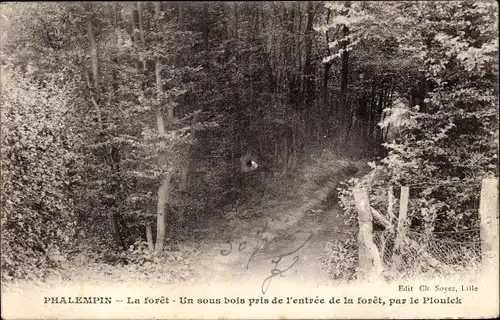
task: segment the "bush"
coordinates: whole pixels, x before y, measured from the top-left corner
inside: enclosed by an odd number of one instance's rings
[[[35,278],[45,275],[49,268],[57,264],[51,257],[51,252],[67,247],[73,237],[74,224],[71,201],[68,196],[69,186],[73,178],[69,178],[69,164],[74,157],[70,149],[73,137],[66,127],[65,117],[67,110],[67,102],[64,97],[64,89],[60,95],[51,91],[51,85],[47,83],[45,87],[38,86],[18,76],[4,73],[2,79],[1,116],[2,120],[1,135],[2,156],[1,161],[2,183],[1,187],[2,193],[1,203],[2,211],[0,220],[2,232],[2,280],[9,280],[13,278]]]
[[[186,280],[193,276],[193,270],[191,262],[193,251],[187,246],[181,248],[177,248],[171,245],[166,248],[162,254],[150,251],[146,242],[138,239],[134,244],[130,246],[128,250],[123,252],[118,255],[120,257],[119,261],[123,264],[127,265],[128,269],[136,274],[141,278],[154,278],[171,280],[175,279]]]
[[[327,252],[326,256],[321,258],[324,267],[323,267],[332,279],[350,281],[355,279],[358,266],[358,245],[356,239],[352,238],[353,239],[339,240],[333,241],[328,243],[326,248]]]

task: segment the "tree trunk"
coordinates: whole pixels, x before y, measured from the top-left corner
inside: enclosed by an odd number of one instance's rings
[[[233,5],[233,15],[234,23],[232,32],[233,36],[234,39],[238,40],[239,36],[239,13],[238,6],[239,8],[238,2],[234,2]]]
[[[158,191],[157,210],[157,233],[155,250],[159,253],[163,251],[164,240],[166,232],[165,217],[166,206],[168,199],[170,188],[171,173],[169,171],[163,175]],[[158,164],[162,167],[165,163],[165,151],[166,145],[164,141],[165,132],[165,123],[161,109],[163,98],[163,91],[161,75],[161,62],[159,57],[156,57],[155,65],[156,85],[157,101],[156,120],[158,133],[160,137],[160,154]],[[158,27],[161,13],[161,2],[155,2],[155,16],[156,24]]]
[[[165,217],[166,213],[166,206],[169,200],[168,195],[169,197],[170,184],[171,176],[170,172],[167,172],[162,179],[161,184],[158,190],[158,197],[157,220],[157,229],[156,244],[155,248],[156,252],[161,253],[163,250],[164,241],[166,233]]]
[[[152,252],[154,251],[153,237],[151,225],[149,223],[146,227],[146,235],[148,246],[149,251]]]
[[[347,110],[347,104],[348,98],[347,100],[348,80],[348,73],[349,53],[347,50],[348,40],[343,40],[341,47],[344,51],[342,52],[341,59],[342,60],[341,65],[341,77],[340,100],[340,108],[344,114]],[[343,37],[347,37],[349,33],[348,27],[344,25],[343,28]]]
[[[340,111],[343,119],[346,119],[348,123],[348,126],[345,132],[346,135],[344,140],[346,144],[349,142],[349,136],[352,125],[354,115],[348,109],[348,72],[349,56],[349,52],[346,50],[348,45],[348,40],[344,39],[342,42],[341,47],[344,51],[342,52],[341,59],[341,75],[340,98]],[[344,25],[343,27],[343,38],[347,37],[349,33],[348,27]]]
[[[298,92],[300,88],[299,81],[297,78],[296,68],[293,62],[294,56],[294,36],[296,7],[293,4],[289,9],[287,4],[283,7],[284,13],[284,20],[286,25],[285,36],[285,54],[284,65],[286,72],[286,80],[288,83],[288,87],[289,103],[295,107],[299,106],[301,101],[302,101],[300,92]]]
[[[99,83],[99,75],[98,50],[97,45],[92,18],[92,6],[91,2],[86,4],[87,16],[87,35],[89,40],[90,46],[90,51],[91,64],[92,76],[93,84],[89,78],[88,84],[91,91],[91,99],[96,111],[99,129],[101,132],[103,128],[102,121],[102,115],[101,110],[99,104],[99,92],[100,88]],[[93,86],[93,88],[90,87]]]
[[[305,83],[304,90],[304,96],[306,108],[312,103],[314,96],[314,70],[311,62],[312,60],[312,51],[313,29],[314,15],[313,6],[314,2],[307,2],[307,21],[305,33],[305,51],[304,74]]]
[[[359,269],[357,273],[359,278],[364,279],[376,280],[380,276],[383,269],[382,261],[380,257],[380,254],[373,240],[373,236],[372,221],[373,219],[367,190],[363,188],[359,189],[355,189],[353,193],[354,195],[356,211],[358,212],[358,223],[359,227],[358,238],[358,243],[359,247],[358,251]]]
[[[143,15],[142,4],[141,2],[137,2],[138,21],[139,25],[139,33],[141,46],[140,55],[140,59],[142,62],[143,66],[143,70],[146,71],[147,69],[147,63],[145,57],[145,43],[144,30]]]
[[[184,3],[183,1],[179,1],[178,4],[178,24],[179,30],[184,30]]]
[[[320,112],[320,115],[329,115],[323,118],[323,121],[318,121],[321,125],[321,129],[318,125],[318,129],[325,130],[327,135],[331,135],[333,132],[332,128],[336,128],[336,124],[329,123],[329,119],[334,119],[335,113],[335,105],[333,104],[329,105],[328,94],[328,86],[331,67],[333,66],[333,60],[324,64],[324,69],[322,89],[323,100],[322,109]],[[329,32],[328,29],[325,33],[326,42],[327,46],[327,55],[329,56],[332,54],[329,46],[330,40]],[[326,19],[326,23],[328,24],[330,20],[331,14],[331,9],[328,9]]]
[[[181,181],[179,187],[180,191],[183,192],[187,191],[188,180],[190,163],[189,159],[186,159],[186,163],[183,166],[181,170]],[[196,131],[194,126],[199,122],[200,118],[200,114],[198,111],[193,117],[192,121],[191,122],[191,135],[193,140],[195,137]]]
[[[95,94],[98,95],[99,85],[99,73],[98,52],[97,45],[94,30],[92,19],[91,5],[89,3],[88,7],[87,24],[87,32],[89,40],[91,52],[91,57],[92,73],[93,77]]]
[[[209,43],[210,23],[209,16],[208,3],[205,2],[203,5],[203,24],[202,22],[203,30],[202,32],[203,36],[203,47],[205,55],[205,63],[204,68],[209,69],[210,64],[209,61],[209,56],[210,50]]]

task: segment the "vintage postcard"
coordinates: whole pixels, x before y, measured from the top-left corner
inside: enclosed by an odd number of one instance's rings
[[[4,2],[0,4],[1,52],[0,146],[1,150],[1,314],[3,319],[391,319],[492,318],[499,317],[498,101],[498,4],[492,1],[359,1],[189,2],[185,1],[133,2],[71,2]]]

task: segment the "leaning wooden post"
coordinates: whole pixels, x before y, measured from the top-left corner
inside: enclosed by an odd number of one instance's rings
[[[401,262],[401,250],[403,245],[403,241],[406,237],[407,223],[406,224],[409,198],[409,187],[401,187],[401,193],[399,213],[398,222],[397,233],[394,245],[392,260],[391,273],[392,275],[396,275],[399,266]]]
[[[480,219],[480,228],[481,246],[483,270],[489,272],[488,274],[494,277],[498,277],[499,245],[499,229],[498,190],[498,178],[487,178],[482,180],[482,185],[479,211]]]
[[[372,226],[372,219],[371,208],[367,191],[365,188],[353,190],[358,216],[359,231],[358,236],[358,245],[359,247],[358,252],[360,276],[362,277],[377,278],[381,275],[382,269],[382,265],[380,255],[373,241]]]

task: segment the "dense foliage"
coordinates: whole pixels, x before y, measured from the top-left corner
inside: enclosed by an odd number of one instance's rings
[[[2,270],[6,270],[5,278],[36,277],[41,275],[55,262],[53,258],[58,251],[68,247],[74,236],[75,226],[73,205],[70,194],[71,186],[76,177],[72,167],[76,157],[71,150],[75,137],[68,125],[67,116],[70,103],[65,95],[71,91],[67,88],[56,88],[50,82],[44,87],[19,77],[2,74],[2,90],[1,113],[2,121],[1,134],[2,156],[1,162],[2,182],[1,216],[2,238]]]
[[[394,3],[386,7],[388,13],[402,18],[392,24],[395,39],[411,64],[421,66],[413,71],[420,90],[419,95],[409,100],[404,99],[403,92],[396,91],[397,98],[392,108],[385,110],[388,116],[378,125],[385,130],[397,128],[398,136],[384,144],[388,151],[386,158],[372,164],[377,179],[365,179],[364,184],[372,187],[376,205],[385,207],[387,202],[387,185],[409,185],[411,190],[410,206],[414,227],[428,230],[449,231],[478,228],[477,197],[481,179],[490,174],[497,175],[498,147],[498,91],[496,85],[498,78],[498,45],[496,19],[494,4],[465,2],[460,4],[440,2],[423,5],[400,3]],[[352,213],[352,197],[346,192],[344,202]],[[386,17],[374,11],[371,18],[379,22]],[[416,26],[406,33],[401,31],[410,25]],[[353,24],[359,28],[357,19]]]

